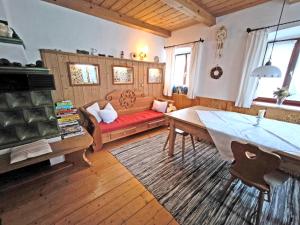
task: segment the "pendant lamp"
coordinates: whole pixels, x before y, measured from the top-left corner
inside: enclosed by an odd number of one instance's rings
[[[267,63],[266,64],[255,69],[251,74],[251,76],[256,77],[260,77],[258,78],[265,77],[281,77],[281,70],[277,67],[272,65],[271,60],[275,42],[276,40],[278,31],[282,16],[286,0],[284,0],[281,11],[279,19],[277,26],[275,35],[274,40],[272,44],[272,47],[270,57]]]

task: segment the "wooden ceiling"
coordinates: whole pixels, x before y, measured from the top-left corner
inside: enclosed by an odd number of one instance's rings
[[[216,22],[216,17],[240,10],[246,8],[269,1],[270,0],[42,0],[44,1],[55,4],[105,19],[121,24],[156,34],[165,37],[171,36],[171,31],[190,26],[198,23],[202,23],[212,27]]]

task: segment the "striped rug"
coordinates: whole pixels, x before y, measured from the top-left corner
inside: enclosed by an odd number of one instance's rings
[[[229,176],[227,163],[221,160],[215,147],[212,145],[202,142],[196,142],[196,151],[193,151],[189,137],[187,137],[185,158],[183,160],[181,156],[181,137],[177,137],[174,157],[168,157],[167,152],[162,150],[166,137],[166,133],[151,138],[127,145],[113,150],[112,153],[119,161],[131,171],[157,199],[176,219],[181,224],[186,225],[191,224],[200,225],[205,224],[222,225],[226,224],[231,225],[244,225],[252,224],[255,220],[254,212],[257,202],[258,192],[254,188],[250,188],[239,182],[234,183],[220,202],[219,197],[224,186]],[[285,184],[274,189],[271,203],[265,202],[263,210],[263,215],[261,224],[266,225],[288,224],[295,225],[300,225],[300,180],[296,179],[290,178]]]

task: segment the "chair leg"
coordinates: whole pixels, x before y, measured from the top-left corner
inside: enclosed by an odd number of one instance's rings
[[[192,145],[195,152],[195,145],[193,136],[190,134]]]
[[[231,185],[232,183],[236,178],[231,175],[229,179],[224,187],[224,188],[221,195],[220,196],[219,200],[220,202],[225,195],[227,191]]]
[[[182,158],[184,158],[185,146],[185,137],[186,136],[182,135]]]
[[[164,145],[163,150],[165,150],[169,140],[169,134]]]
[[[258,203],[258,207],[256,219],[256,223],[254,224],[259,225],[260,223],[261,217],[263,205],[264,203],[264,192],[262,191],[260,191],[259,196]]]

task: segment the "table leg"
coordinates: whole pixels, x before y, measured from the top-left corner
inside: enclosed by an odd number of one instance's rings
[[[169,149],[168,154],[169,156],[173,156],[174,151],[175,139],[175,134],[176,136],[175,129],[174,120],[171,119],[170,122],[170,126],[169,141]]]
[[[83,156],[83,160],[90,166],[92,166],[92,162],[90,161],[86,155],[87,149],[84,149]]]

